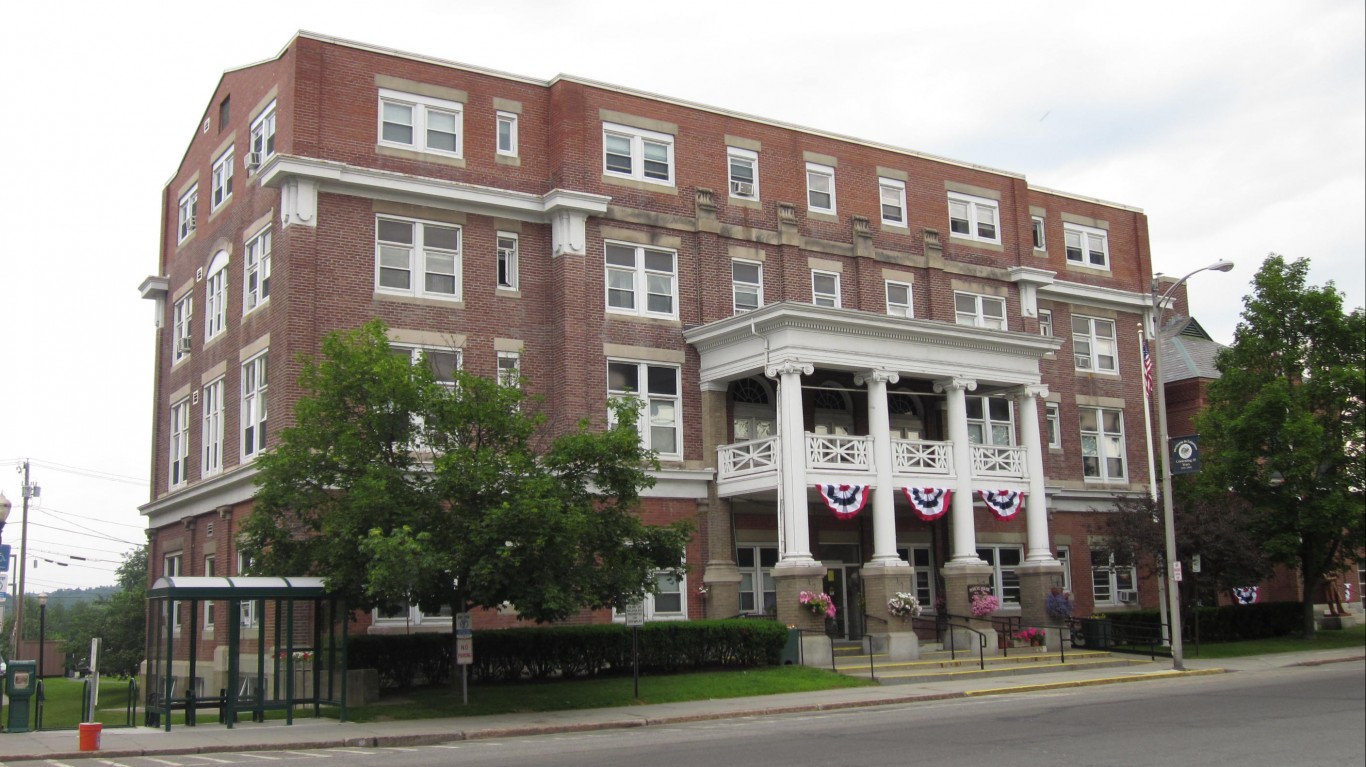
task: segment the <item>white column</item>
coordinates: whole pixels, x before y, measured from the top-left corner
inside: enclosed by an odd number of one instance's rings
[[[805,463],[806,451],[802,403],[801,376],[813,374],[815,366],[790,360],[768,367],[765,372],[768,377],[778,379],[778,432],[781,448],[782,496],[780,500],[779,519],[785,545],[778,566],[807,566],[815,563],[809,550],[809,533]]]
[[[895,489],[893,485],[893,463],[887,390],[888,384],[895,384],[899,379],[898,373],[882,370],[874,370],[855,376],[855,383],[867,386],[869,431],[873,439],[873,461],[875,473],[873,496],[873,555],[870,564],[877,566],[893,566],[906,565],[896,553],[895,508]]]
[[[1056,561],[1052,555],[1049,543],[1045,482],[1042,453],[1043,447],[1040,433],[1038,400],[1048,395],[1048,388],[1043,385],[1023,386],[1016,394],[1025,451],[1028,491],[1025,501],[1027,541],[1025,562],[1052,563]]]
[[[975,380],[956,377],[934,383],[935,391],[946,394],[948,430],[956,480],[951,506],[952,530],[950,563],[975,564],[985,564],[976,553],[973,507],[973,477],[965,392],[975,390],[977,384]]]

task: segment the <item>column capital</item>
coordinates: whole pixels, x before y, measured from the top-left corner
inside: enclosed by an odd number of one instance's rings
[[[1049,387],[1045,384],[1034,384],[1032,385],[1022,385],[1016,392],[1017,398],[1025,399],[1026,398],[1043,399],[1047,397],[1049,393]]]
[[[700,383],[700,390],[704,392],[728,392],[729,382],[725,381],[704,381]]]
[[[765,371],[766,376],[770,378],[779,378],[790,374],[803,375],[810,375],[814,373],[814,365],[809,363],[803,363],[796,360],[785,360],[768,366]]]
[[[936,393],[943,393],[950,390],[955,390],[974,391],[977,387],[977,380],[959,377],[953,377],[935,381],[933,387]]]
[[[866,385],[873,382],[885,384],[896,384],[899,380],[899,374],[893,371],[878,369],[857,373],[854,378],[855,385]]]

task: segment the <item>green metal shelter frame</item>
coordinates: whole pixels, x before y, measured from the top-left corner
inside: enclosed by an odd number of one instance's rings
[[[172,711],[184,711],[187,726],[195,726],[197,709],[217,709],[219,720],[232,729],[240,713],[250,712],[253,721],[263,721],[267,710],[284,710],[287,724],[292,724],[296,708],[311,705],[317,718],[323,705],[338,707],[343,723],[347,717],[347,654],[349,615],[341,598],[328,594],[320,577],[164,577],[156,579],[148,593],[148,667],[146,717],[148,726],[162,726],[170,732]],[[226,685],[217,696],[195,692],[201,629],[201,605],[206,602],[228,603],[227,640],[228,663]],[[256,644],[243,671],[243,641]],[[180,683],[174,667],[177,662],[187,664],[184,684]],[[243,605],[255,622],[243,627]]]

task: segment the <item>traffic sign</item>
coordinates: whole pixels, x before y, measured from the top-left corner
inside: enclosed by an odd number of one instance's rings
[[[1172,563],[1172,572],[1173,580],[1178,583],[1182,581],[1182,564],[1180,560],[1177,560]]]
[[[626,625],[629,627],[636,627],[641,626],[645,623],[644,601],[636,601],[626,605],[625,614]]]
[[[472,637],[457,637],[456,660],[458,665],[471,665],[473,662],[473,648]]]
[[[455,629],[457,638],[468,638],[472,637],[472,622],[471,613],[467,612],[460,612],[455,615]]]

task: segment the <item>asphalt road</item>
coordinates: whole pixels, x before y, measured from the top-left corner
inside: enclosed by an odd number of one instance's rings
[[[429,765],[535,765],[549,767],[703,767],[784,765],[988,765],[1007,767],[1155,765],[1260,767],[1264,766],[1366,765],[1366,669],[1356,663],[1290,668],[1255,674],[1231,674],[1138,684],[1114,685],[809,714],[742,718],[683,725],[465,742],[412,748],[340,749],[68,760],[53,764],[75,767],[225,767],[230,764],[284,767],[425,767]]]

